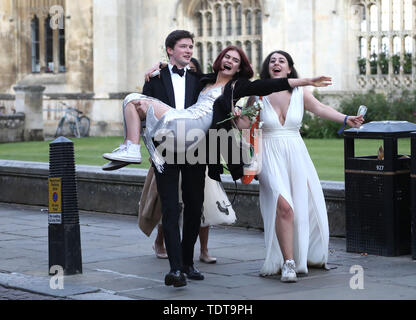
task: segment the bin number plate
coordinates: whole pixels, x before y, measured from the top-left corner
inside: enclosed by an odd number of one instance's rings
[[[377,171],[383,171],[384,169],[384,165],[377,165],[376,168]]]

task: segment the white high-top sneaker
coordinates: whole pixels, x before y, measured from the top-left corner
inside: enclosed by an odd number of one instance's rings
[[[284,282],[297,282],[296,267],[294,260],[286,260],[282,268],[282,272],[281,281]]]
[[[126,145],[120,145],[120,147],[116,149],[111,153],[106,153],[102,155],[106,159],[114,161],[120,161],[124,162],[140,164],[141,163],[141,159],[140,144],[136,144],[130,143],[132,142],[128,140]]]

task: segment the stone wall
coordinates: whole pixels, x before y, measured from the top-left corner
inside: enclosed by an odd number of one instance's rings
[[[100,167],[81,165],[76,165],[76,173],[78,196],[78,205],[80,210],[103,212],[116,214],[137,215],[139,200],[147,173],[145,169],[124,168],[113,172],[103,172]],[[43,163],[0,160],[0,202],[15,203],[48,207],[48,187],[49,163]],[[236,226],[252,228],[264,229],[259,207],[259,183],[255,181],[248,185],[244,185],[240,183],[235,184],[229,175],[222,175],[224,188],[231,202],[235,196],[233,207],[237,216]],[[327,206],[329,224],[331,236],[345,236],[345,227],[344,182],[329,182],[321,181]]]
[[[22,113],[18,113],[11,115],[0,115],[0,143],[10,142],[14,142],[23,141],[24,128],[25,122],[25,115]]]

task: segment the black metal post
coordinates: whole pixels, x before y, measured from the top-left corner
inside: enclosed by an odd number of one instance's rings
[[[75,166],[73,142],[64,137],[60,137],[50,143],[49,182],[49,199],[48,228],[49,250],[49,270],[56,265],[61,266],[65,275],[70,275],[82,273],[82,263],[81,250],[80,231],[76,182],[75,173]]]
[[[411,134],[411,209],[412,215],[411,213],[412,218],[411,222],[412,254],[412,259],[416,260],[416,131]]]

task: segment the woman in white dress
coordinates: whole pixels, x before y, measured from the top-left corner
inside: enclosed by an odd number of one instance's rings
[[[319,178],[299,132],[301,126],[303,115],[305,109],[323,118],[346,124],[352,127],[359,127],[363,121],[362,116],[347,116],[321,103],[306,89],[298,87],[290,90],[273,93],[263,98],[264,107],[260,113],[263,124],[262,155],[262,164],[261,171],[258,175],[260,188],[260,207],[264,225],[264,233],[266,249],[266,255],[264,264],[261,270],[261,276],[270,275],[282,272],[281,281],[286,282],[293,282],[297,280],[296,273],[308,273],[308,266],[326,267],[328,256],[329,231],[326,207],[322,189]],[[261,78],[298,78],[297,73],[293,65],[293,61],[290,55],[283,51],[275,51],[270,54],[263,63]]]

